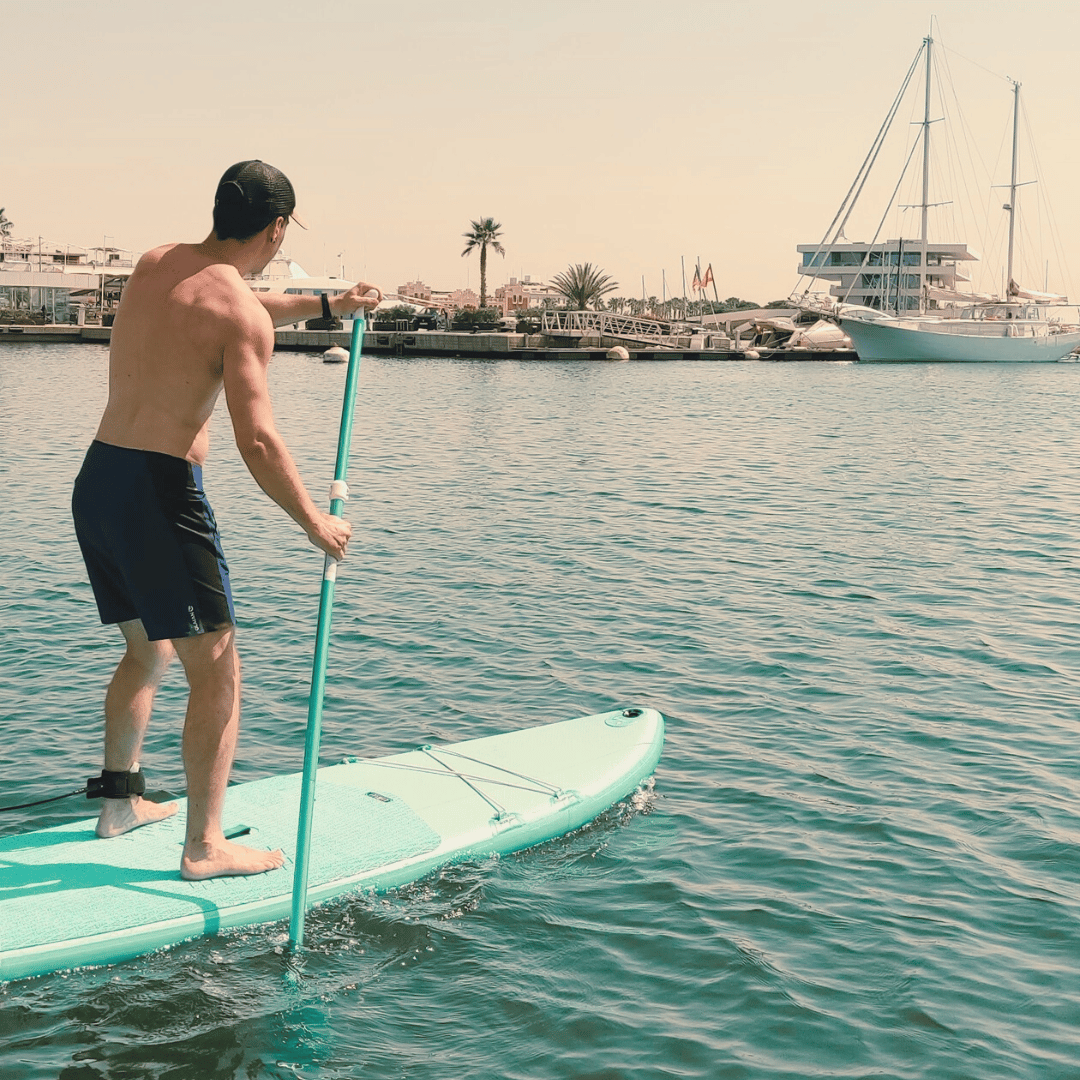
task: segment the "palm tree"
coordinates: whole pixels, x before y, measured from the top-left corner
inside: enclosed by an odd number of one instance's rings
[[[591,263],[571,265],[566,271],[555,276],[552,280],[553,287],[566,298],[570,307],[576,310],[586,310],[590,303],[598,304],[602,302],[602,297],[618,288],[618,283],[614,281],[599,268],[593,267]]]
[[[6,218],[5,212],[5,208],[0,207],[0,237],[7,238],[11,236],[13,226],[13,222]]]
[[[471,222],[471,230],[462,235],[468,240],[461,257],[467,256],[473,249],[480,248],[480,308],[486,307],[486,270],[488,245],[505,258],[505,251],[498,239],[502,225],[496,222],[490,217]]]

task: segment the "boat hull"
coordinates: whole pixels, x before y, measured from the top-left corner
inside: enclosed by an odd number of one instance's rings
[[[1004,326],[1001,335],[971,334],[910,328],[886,320],[869,321],[848,317],[840,320],[841,326],[851,339],[861,362],[914,362],[925,361],[948,362],[1056,362],[1065,358],[1080,345],[1080,332],[1032,336],[1007,336]]]

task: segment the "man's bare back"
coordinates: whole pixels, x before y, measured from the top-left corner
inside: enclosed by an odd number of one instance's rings
[[[111,444],[160,452],[203,464],[208,454],[208,422],[223,384],[225,347],[246,333],[262,346],[273,343],[273,325],[269,315],[232,265],[222,263],[200,250],[201,245],[173,244],[157,248],[143,256],[125,288],[123,302],[114,324],[111,343],[109,400],[96,437]]]

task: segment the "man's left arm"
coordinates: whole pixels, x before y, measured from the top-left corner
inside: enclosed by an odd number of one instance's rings
[[[268,312],[275,326],[279,326],[317,318],[323,314],[320,295],[307,295],[272,292],[259,292],[254,294]],[[377,287],[365,282],[358,282],[347,291],[335,296],[327,296],[332,315],[349,318],[357,309],[371,310],[382,300],[382,293]]]

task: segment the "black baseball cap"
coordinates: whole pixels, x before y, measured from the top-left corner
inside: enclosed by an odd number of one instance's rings
[[[280,170],[257,159],[240,162],[232,166],[222,175],[215,194],[214,209],[216,222],[219,216],[228,217],[232,226],[228,231],[236,235],[238,231],[252,236],[278,217],[290,218],[305,230],[308,226],[295,212],[296,197],[292,184]]]

